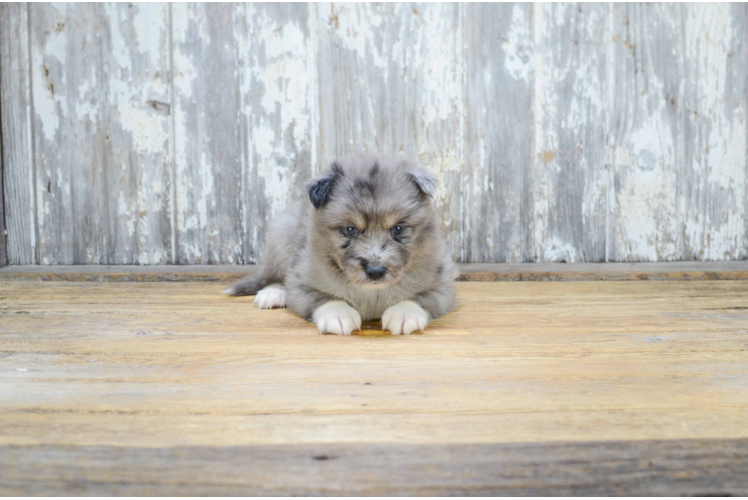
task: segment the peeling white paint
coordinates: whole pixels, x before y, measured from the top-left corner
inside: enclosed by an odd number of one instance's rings
[[[290,22],[279,27],[276,22],[263,14],[259,16],[260,22],[259,32],[255,35],[257,40],[262,40],[266,61],[264,67],[253,65],[252,70],[255,78],[265,83],[265,91],[260,102],[267,113],[275,114],[277,104],[285,104],[283,109],[291,112],[282,114],[281,118],[282,128],[285,129],[294,122],[300,127],[299,136],[306,136],[308,125],[307,120],[302,119],[297,115],[306,111],[309,79],[304,77],[308,72],[307,66],[305,37],[299,26]]]
[[[135,235],[135,224],[133,216],[133,204],[136,200],[130,200],[123,198],[118,198],[117,202],[118,206],[118,214],[120,218],[120,222],[124,223],[127,230],[127,234],[131,237]]]
[[[262,88],[258,104],[261,109],[248,107],[251,117],[250,142],[253,153],[253,165],[264,184],[264,197],[267,203],[269,216],[274,216],[291,202],[300,172],[294,152],[308,151],[310,147],[312,88],[313,71],[310,66],[309,49],[309,40],[300,24],[295,20],[287,19],[281,24],[261,5],[250,10],[254,28],[252,35],[253,48],[251,71],[253,95],[257,95]],[[249,105],[254,99],[247,99]]]
[[[646,13],[651,14],[646,28],[626,31],[624,24],[618,24],[620,31],[613,33],[614,55],[622,61],[615,74],[621,90],[614,96],[617,115],[613,117],[617,135],[620,139],[613,152],[615,190],[610,201],[612,247],[611,260],[639,261],[674,260],[682,257],[682,243],[678,205],[679,181],[680,124],[671,120],[672,98],[678,94],[672,74],[682,71],[676,59],[664,54],[679,43],[677,18],[669,14],[677,12],[678,6],[660,4]],[[620,16],[634,16],[643,6],[630,5],[617,11]]]
[[[525,46],[525,41],[530,40],[529,23],[525,16],[525,10],[523,5],[519,4],[514,6],[512,13],[512,19],[506,42],[504,46],[505,56],[505,66],[510,75],[515,79],[528,80],[533,68],[532,59],[532,48]]]
[[[107,214],[127,262],[162,263],[170,259],[159,238],[164,211],[175,205],[175,252],[191,262],[252,260],[260,253],[266,221],[294,199],[305,176],[339,152],[358,149],[387,149],[418,158],[440,178],[435,199],[456,249],[473,236],[489,258],[512,228],[522,233],[522,247],[503,250],[508,261],[522,253],[540,261],[584,261],[586,243],[600,235],[567,232],[559,218],[560,206],[591,227],[606,207],[610,226],[607,256],[614,260],[645,260],[746,258],[747,254],[746,126],[744,25],[736,20],[745,10],[725,4],[588,7],[540,5],[507,7],[507,21],[495,35],[503,37],[497,67],[486,66],[469,74],[486,86],[521,84],[535,91],[531,109],[493,115],[490,103],[471,100],[464,89],[473,54],[461,27],[468,6],[425,4],[325,4],[291,7],[254,5],[222,7],[234,23],[219,43],[210,41],[212,10],[198,5],[108,4],[100,7],[48,5],[29,9],[44,16],[30,38],[32,112],[37,182],[24,187],[38,200],[31,236],[39,230],[39,257],[42,263],[63,263],[72,252],[48,235],[46,227],[72,225],[69,199]],[[209,149],[225,130],[207,130],[217,110],[199,98],[206,70],[201,49],[235,55],[234,81],[207,83],[237,87],[242,100],[226,127],[240,145],[236,181],[242,183],[241,199],[225,201],[220,188],[233,180],[221,176],[233,166],[218,164]],[[534,116],[525,151],[532,173],[520,172],[516,203],[531,205],[536,212],[519,223],[509,213],[491,214],[492,232],[476,230],[487,200],[506,192],[504,172],[484,173],[484,166],[498,162],[482,127],[488,123],[509,129],[525,111]],[[112,239],[99,221],[76,258],[99,262]],[[583,182],[578,199],[567,201],[569,178]],[[237,224],[218,209],[239,207],[246,219]],[[595,123],[604,123],[607,139],[591,135]],[[81,65],[81,49],[96,53],[89,65]],[[333,71],[335,90],[319,84]],[[174,93],[170,95],[168,67],[172,56]],[[512,87],[497,88],[497,100],[511,94]],[[97,176],[95,183],[84,176],[88,164]],[[108,162],[107,180],[102,180],[101,158]],[[98,191],[107,182],[107,207]],[[75,176],[62,163],[76,162]],[[599,162],[611,162],[610,178]],[[169,44],[169,10],[174,44]],[[610,191],[610,205],[600,201]],[[481,109],[466,110],[468,101]],[[466,161],[466,148],[476,153]],[[474,136],[465,139],[466,125]]]
[[[44,44],[33,44],[32,49],[32,60],[37,62],[33,72],[32,88],[34,103],[34,111],[36,118],[41,124],[41,131],[47,141],[51,143],[55,140],[61,120],[66,119],[69,115],[67,99],[62,88],[66,82],[64,70],[67,60],[67,32],[51,30]],[[54,83],[50,78],[54,78],[57,73],[63,74],[55,92]]]
[[[616,230],[620,241],[626,245],[618,250],[632,256],[632,260],[655,261],[659,259],[670,260],[676,259],[680,251],[678,241],[673,238],[677,219],[676,197],[673,187],[677,185],[677,175],[675,163],[675,147],[671,125],[664,117],[666,111],[663,105],[651,113],[649,118],[632,130],[625,147],[616,148],[614,159],[618,169],[621,188],[613,201],[612,211],[619,214]]]
[[[373,4],[330,4],[329,10],[325,9],[324,5],[320,5],[320,12],[327,15],[327,29],[335,31],[338,36],[337,40],[342,44],[344,48],[354,53],[368,64],[372,64],[384,72],[385,83],[388,77],[386,61],[386,55],[377,50],[377,42],[375,38],[380,35],[387,22],[391,18],[389,10],[393,8],[393,5],[378,6]],[[393,51],[394,57],[397,51]]]
[[[216,193],[214,193],[214,181],[213,170],[216,166],[210,164],[204,151],[200,159],[200,187],[200,195],[197,201],[198,228],[203,229],[207,227],[208,223],[208,208],[207,203],[210,198],[213,202],[210,208],[214,210],[214,197]]]
[[[168,33],[159,22],[166,18],[164,6],[159,4],[138,4],[132,8],[132,23],[138,36],[136,43],[126,38],[118,22],[110,31],[113,57],[115,65],[109,68],[116,77],[108,80],[110,99],[114,106],[112,110],[119,114],[117,122],[123,130],[131,134],[135,150],[143,154],[162,151],[167,147],[168,136],[163,131],[168,128],[167,117],[155,108],[160,106],[168,108],[170,103],[163,103],[164,86],[162,80],[152,72],[137,71],[133,64],[135,59],[144,60],[147,69],[158,68],[157,62],[161,55],[161,49],[167,46],[166,40]],[[103,4],[109,19],[119,19],[123,13],[121,7],[117,4]],[[135,47],[143,48],[144,52],[135,52]],[[127,21],[120,19],[120,23]]]
[[[189,195],[194,190],[188,146],[189,137],[188,129],[190,125],[188,115],[181,112],[184,106],[195,105],[193,90],[198,74],[198,69],[188,52],[179,48],[188,42],[188,34],[192,23],[196,24],[201,37],[209,38],[202,25],[198,16],[193,16],[189,6],[185,4],[172,4],[172,35],[174,47],[172,52],[173,64],[173,83],[174,91],[172,111],[174,115],[174,153],[176,192],[176,233],[188,234],[199,231],[201,224],[193,206],[191,206]],[[177,254],[186,255],[189,263],[203,256],[197,242],[189,243],[182,237]]]
[[[689,216],[685,219],[685,237],[688,250],[699,258],[710,260],[745,257],[748,253],[745,247],[747,207],[743,188],[746,184],[746,102],[733,97],[739,90],[740,84],[735,82],[735,78],[742,78],[742,85],[746,86],[745,66],[734,59],[746,33],[736,34],[731,10],[737,6],[726,4],[684,4],[685,55],[696,78],[688,78],[685,84],[687,95],[686,109],[694,156],[688,159],[692,174],[691,180],[700,187],[698,200],[687,200]]]
[[[556,112],[554,102],[546,97],[551,93],[548,83],[548,72],[553,70],[552,59],[546,63],[547,54],[538,49],[544,34],[549,32],[543,5],[536,2],[533,6],[533,32],[535,36],[534,44],[535,48],[533,62],[534,69],[533,118],[533,124],[535,151],[552,151],[557,149],[557,142],[552,129],[547,131],[543,120],[553,122],[556,118]],[[533,194],[535,214],[532,227],[534,246],[531,251],[533,255],[543,255],[543,249],[539,247],[538,243],[545,241],[548,230],[549,206],[549,197],[547,193],[548,184],[543,175],[543,165],[535,160],[538,181]]]
[[[560,262],[573,263],[578,262],[577,252],[575,246],[570,243],[561,241],[555,238],[552,238],[546,242],[546,247],[542,257],[545,262]]]

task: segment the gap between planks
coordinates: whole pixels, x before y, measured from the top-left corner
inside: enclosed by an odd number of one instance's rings
[[[674,262],[631,263],[589,263],[491,264],[461,264],[458,281],[477,281],[482,282],[505,281],[625,281],[646,280],[659,281],[700,280],[748,280],[748,261],[722,261],[708,262],[680,261]],[[255,272],[258,266],[252,265],[161,265],[146,266],[75,265],[71,266],[11,266],[0,268],[0,280],[67,281],[157,282],[232,282]]]

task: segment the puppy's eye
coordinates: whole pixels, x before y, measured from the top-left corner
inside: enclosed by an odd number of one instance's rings
[[[391,234],[394,236],[398,236],[402,234],[404,230],[403,226],[399,225],[397,225],[392,228],[391,229]]]
[[[346,235],[350,237],[354,237],[358,235],[358,230],[356,227],[352,226],[348,226],[345,230]]]

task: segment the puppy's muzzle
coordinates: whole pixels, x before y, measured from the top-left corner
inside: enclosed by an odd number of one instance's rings
[[[387,271],[386,267],[371,264],[366,262],[363,267],[368,278],[374,281],[378,280],[382,278],[386,275]]]

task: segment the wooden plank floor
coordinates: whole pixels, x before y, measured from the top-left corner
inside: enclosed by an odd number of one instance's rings
[[[221,296],[222,282],[162,282],[140,283],[0,280],[0,494],[174,494],[419,495],[668,494],[748,494],[748,281],[494,282],[459,282],[460,309],[433,323],[424,334],[394,338],[372,327],[353,337],[324,336],[287,310],[258,311],[250,299]]]

